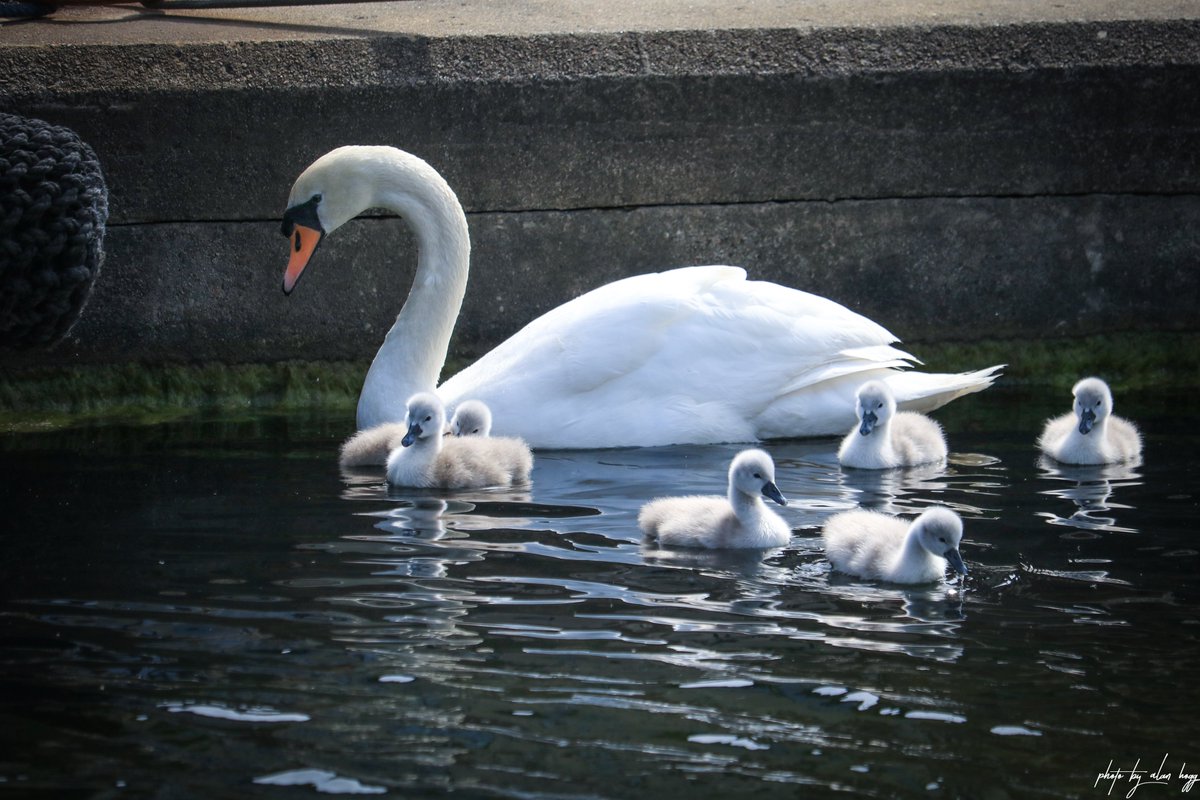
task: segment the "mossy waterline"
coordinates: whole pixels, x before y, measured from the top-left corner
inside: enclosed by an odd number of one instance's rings
[[[135,363],[26,369],[0,372],[0,431],[52,427],[112,418],[150,422],[200,411],[249,409],[290,411],[308,409],[343,410],[352,415],[368,362],[284,362],[269,364],[151,364]],[[1078,378],[1091,373],[1104,377],[1116,393],[1194,387],[1200,370],[1200,332],[1110,333],[1077,338],[962,342],[907,342],[902,345],[921,357],[927,370],[941,372],[962,371],[993,363],[1008,364],[997,386],[1045,388],[1046,393],[1064,395]],[[446,376],[462,368],[467,361],[458,357],[447,364]]]

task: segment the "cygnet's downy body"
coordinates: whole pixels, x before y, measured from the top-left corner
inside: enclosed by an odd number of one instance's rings
[[[450,421],[449,428],[450,435],[457,436],[479,436],[486,437],[490,435],[492,424],[492,415],[487,405],[477,400],[467,400],[457,406]]]
[[[856,414],[859,424],[844,437],[838,453],[839,462],[845,466],[864,469],[886,469],[934,463],[945,459],[948,452],[942,429],[935,421],[917,412],[898,411],[894,396],[888,385],[880,381],[869,381],[861,386],[856,395]]]
[[[1073,412],[1048,420],[1038,441],[1039,448],[1046,454],[1060,463],[1082,465],[1094,465],[1122,462],[1138,458],[1142,450],[1141,436],[1134,423],[1113,414],[1113,399],[1107,383],[1098,378],[1084,378],[1076,383],[1072,391],[1074,397]]]
[[[400,446],[401,441],[408,431],[408,426],[404,423],[384,423],[379,425],[356,432],[344,442],[340,449],[339,463],[342,468],[373,466],[381,466],[386,463],[389,453]]]
[[[910,523],[900,518],[874,511],[857,510],[840,513],[828,519],[823,529],[826,554],[833,567],[838,571],[861,578],[904,584],[928,583],[942,579],[948,565],[963,576],[968,572],[959,552],[963,529],[960,517],[948,509],[935,506],[927,510]]]
[[[418,393],[408,400],[406,421],[407,431],[398,447],[392,451],[387,460],[387,482],[395,486],[458,489],[508,486],[527,481],[532,468],[532,454],[523,440],[507,437],[445,437],[445,412],[441,401],[432,393]]]
[[[782,546],[790,541],[791,529],[783,519],[764,504],[762,498],[766,497],[781,505],[786,505],[786,501],[776,485],[774,462],[763,450],[752,449],[740,452],[729,466],[728,497],[710,496],[690,496],[656,499],[642,507],[638,519],[639,525],[646,537],[665,547],[729,549],[736,548],[768,548]]]

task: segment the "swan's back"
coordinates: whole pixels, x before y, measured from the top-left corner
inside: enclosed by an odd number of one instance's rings
[[[493,409],[497,433],[517,435],[542,447],[604,447],[747,441],[784,436],[831,434],[845,429],[851,422],[854,389],[869,376],[891,379],[895,368],[908,366],[911,356],[891,345],[897,339],[881,326],[825,298],[769,283],[746,280],[744,269],[710,265],[636,276],[604,286],[547,312],[438,389],[449,404],[476,397]],[[977,390],[991,384],[990,370],[969,376],[929,376],[905,384],[918,399]],[[900,403],[913,399],[897,391]]]

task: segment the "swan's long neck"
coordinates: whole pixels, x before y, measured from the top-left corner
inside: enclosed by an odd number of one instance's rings
[[[373,204],[396,212],[409,222],[419,248],[415,278],[406,300],[367,373],[358,404],[357,423],[360,429],[404,418],[406,400],[418,391],[434,391],[445,360],[455,321],[459,313],[467,285],[470,249],[468,226],[461,205],[445,181],[426,163],[415,158],[382,160],[376,178],[376,192]]]

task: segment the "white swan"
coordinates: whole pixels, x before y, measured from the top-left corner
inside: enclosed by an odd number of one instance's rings
[[[519,439],[507,437],[445,437],[445,411],[441,402],[433,393],[418,393],[408,401],[406,414],[408,429],[399,446],[387,458],[387,483],[396,486],[456,489],[506,486],[527,481],[532,468],[532,456],[527,445]]]
[[[579,448],[725,442],[836,434],[849,427],[852,392],[866,378],[887,380],[902,407],[924,412],[990,385],[999,367],[952,375],[902,371],[914,357],[890,345],[897,339],[883,327],[827,299],[765,282],[747,281],[744,269],[709,265],[636,276],[605,285],[544,314],[435,390],[450,408],[467,398],[478,398],[492,409],[500,435],[517,435],[538,448]],[[292,187],[282,226],[293,247],[282,288],[290,294],[322,238],[368,208],[383,207],[404,216],[414,232],[418,250],[416,275],[407,299],[369,369],[359,399],[357,422],[360,429],[404,418],[404,400],[418,391],[434,391],[466,287],[470,247],[466,218],[452,190],[434,169],[417,157],[389,146],[347,146],[330,151],[305,170]]]
[[[931,582],[943,578],[947,563],[964,576],[968,571],[958,550],[962,535],[962,520],[952,510],[935,506],[925,511],[910,524],[899,518],[876,511],[858,510],[839,513],[829,518],[823,527],[826,555],[834,568],[847,574],[867,579],[910,584]]]
[[[486,437],[490,435],[492,424],[492,415],[487,405],[477,400],[467,400],[458,405],[454,412],[449,424],[449,433],[454,436],[479,436]]]
[[[1074,404],[1073,412],[1048,420],[1038,441],[1039,448],[1046,454],[1060,463],[1090,465],[1114,463],[1132,460],[1140,456],[1142,448],[1141,436],[1136,426],[1127,419],[1112,414],[1113,402],[1111,391],[1105,382],[1097,377],[1081,379],[1073,388]]]
[[[769,455],[760,449],[744,450],[733,459],[729,468],[727,497],[709,496],[690,496],[656,499],[644,505],[638,516],[639,525],[646,537],[666,547],[719,548],[766,548],[782,546],[790,541],[791,531],[786,522],[761,501],[764,496],[784,506],[786,502],[776,485],[774,463]]]
[[[845,466],[867,469],[886,469],[934,463],[947,458],[948,450],[942,429],[937,422],[917,412],[897,411],[895,398],[887,384],[873,379],[862,385],[856,395],[855,410],[859,424],[845,436],[838,452],[839,462]]]

